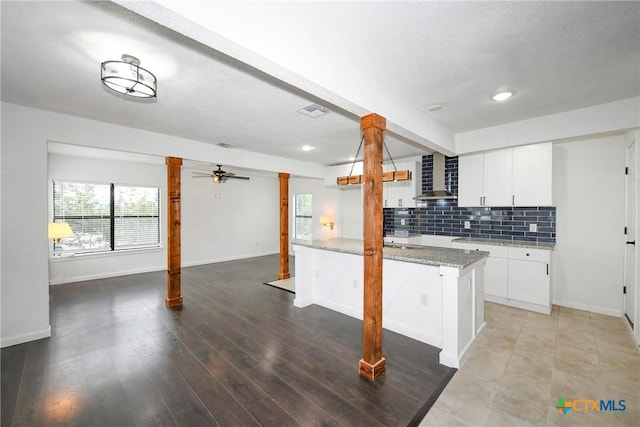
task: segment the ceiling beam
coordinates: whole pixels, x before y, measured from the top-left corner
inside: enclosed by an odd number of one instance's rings
[[[373,111],[387,117],[387,131],[407,139],[429,151],[438,151],[451,156],[455,151],[453,132],[434,121],[411,106],[390,91],[384,83],[373,80],[370,76],[344,64],[336,64],[329,53],[323,54],[307,46],[297,46],[296,42],[276,45],[266,42],[265,32],[278,28],[269,18],[277,19],[277,15],[248,23],[245,16],[229,13],[227,7],[222,8],[214,2],[180,2],[160,0],[153,2],[135,2],[115,0],[115,3],[230,57],[235,59],[292,87],[303,91],[353,115],[354,120]]]

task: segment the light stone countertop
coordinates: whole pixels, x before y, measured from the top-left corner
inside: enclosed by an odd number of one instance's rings
[[[513,240],[515,241],[505,240],[486,239],[478,238],[473,238],[464,237],[460,238],[452,239],[452,242],[465,243],[471,243],[501,246],[524,248],[552,250],[554,249],[555,245],[554,243],[540,243],[523,241]]]
[[[489,255],[488,252],[430,246],[414,245],[385,244],[383,251],[383,257],[387,259],[436,266],[442,266],[462,269]],[[363,241],[359,239],[334,238],[325,240],[293,240],[292,244],[325,250],[354,254],[359,255],[363,255]]]

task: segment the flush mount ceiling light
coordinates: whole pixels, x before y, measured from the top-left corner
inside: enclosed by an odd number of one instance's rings
[[[506,92],[501,92],[494,95],[493,95],[491,99],[495,101],[503,101],[508,99],[513,96],[514,93],[509,91],[504,91]]]
[[[157,79],[152,73],[140,66],[140,60],[134,56],[123,54],[122,61],[106,61],[101,63],[101,79],[104,85],[110,89],[125,95],[141,98],[155,98],[157,93]]]
[[[314,147],[309,145],[305,145],[301,147],[302,150],[306,152],[310,151],[314,149]]]

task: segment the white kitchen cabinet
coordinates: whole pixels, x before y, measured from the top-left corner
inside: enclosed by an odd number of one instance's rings
[[[451,246],[461,249],[487,251],[491,253],[485,265],[485,300],[493,302],[547,314],[551,313],[551,301],[550,250],[542,249],[511,247],[496,245],[460,242],[454,241]]]
[[[483,205],[484,190],[483,186],[484,162],[484,156],[482,152],[474,154],[459,156],[458,173],[459,178],[458,189],[458,206],[470,206],[474,207]]]
[[[552,206],[552,143],[545,143],[513,148],[513,176],[512,180],[514,203],[515,206]]]
[[[546,250],[522,248],[509,248],[509,258],[508,265],[509,283],[507,297],[509,300],[518,301],[548,307],[550,313],[550,278],[549,274],[550,252]]]
[[[544,143],[532,145],[491,151],[459,156],[459,183],[458,206],[467,206],[471,207],[486,206],[502,207],[509,206],[550,206],[552,195],[551,189],[552,169],[552,143]]]
[[[416,207],[416,202],[414,198],[422,193],[422,173],[421,162],[415,161],[406,161],[396,163],[396,170],[409,170],[411,173],[411,180],[407,181],[388,181],[383,184],[383,206],[389,208],[412,208]],[[383,172],[389,172],[394,170],[393,164],[383,164]]]

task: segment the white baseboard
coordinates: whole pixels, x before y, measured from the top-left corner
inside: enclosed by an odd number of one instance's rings
[[[561,306],[569,308],[587,311],[595,313],[617,317],[622,317],[622,310],[617,310],[595,306],[588,305],[571,302],[570,301],[554,300],[553,303],[555,305]]]
[[[277,251],[268,251],[270,252],[265,252],[248,254],[235,256],[218,258],[203,260],[188,262],[182,264],[182,267],[187,267],[203,265],[216,263],[236,260],[252,258],[257,257],[270,255],[274,255],[280,253]]]
[[[101,279],[115,277],[161,271],[166,270],[166,266],[156,266],[154,267],[150,267],[138,269],[119,271],[113,271],[106,273],[87,275],[82,276],[68,277],[63,279],[51,280],[49,281],[49,285],[55,285]]]
[[[42,330],[5,338],[4,336],[0,341],[0,346],[2,348],[19,344],[40,339],[47,338],[51,336],[51,326],[49,325],[48,327]]]
[[[106,273],[69,277],[62,279],[50,280],[48,285],[56,285],[101,279],[115,277],[153,272],[166,270],[168,267],[164,266],[156,266],[137,269],[118,271],[111,271]],[[228,257],[211,259],[185,263],[182,264],[182,267],[188,267],[242,259],[252,258],[262,256],[277,254],[279,253],[271,251],[269,252],[259,253]]]

